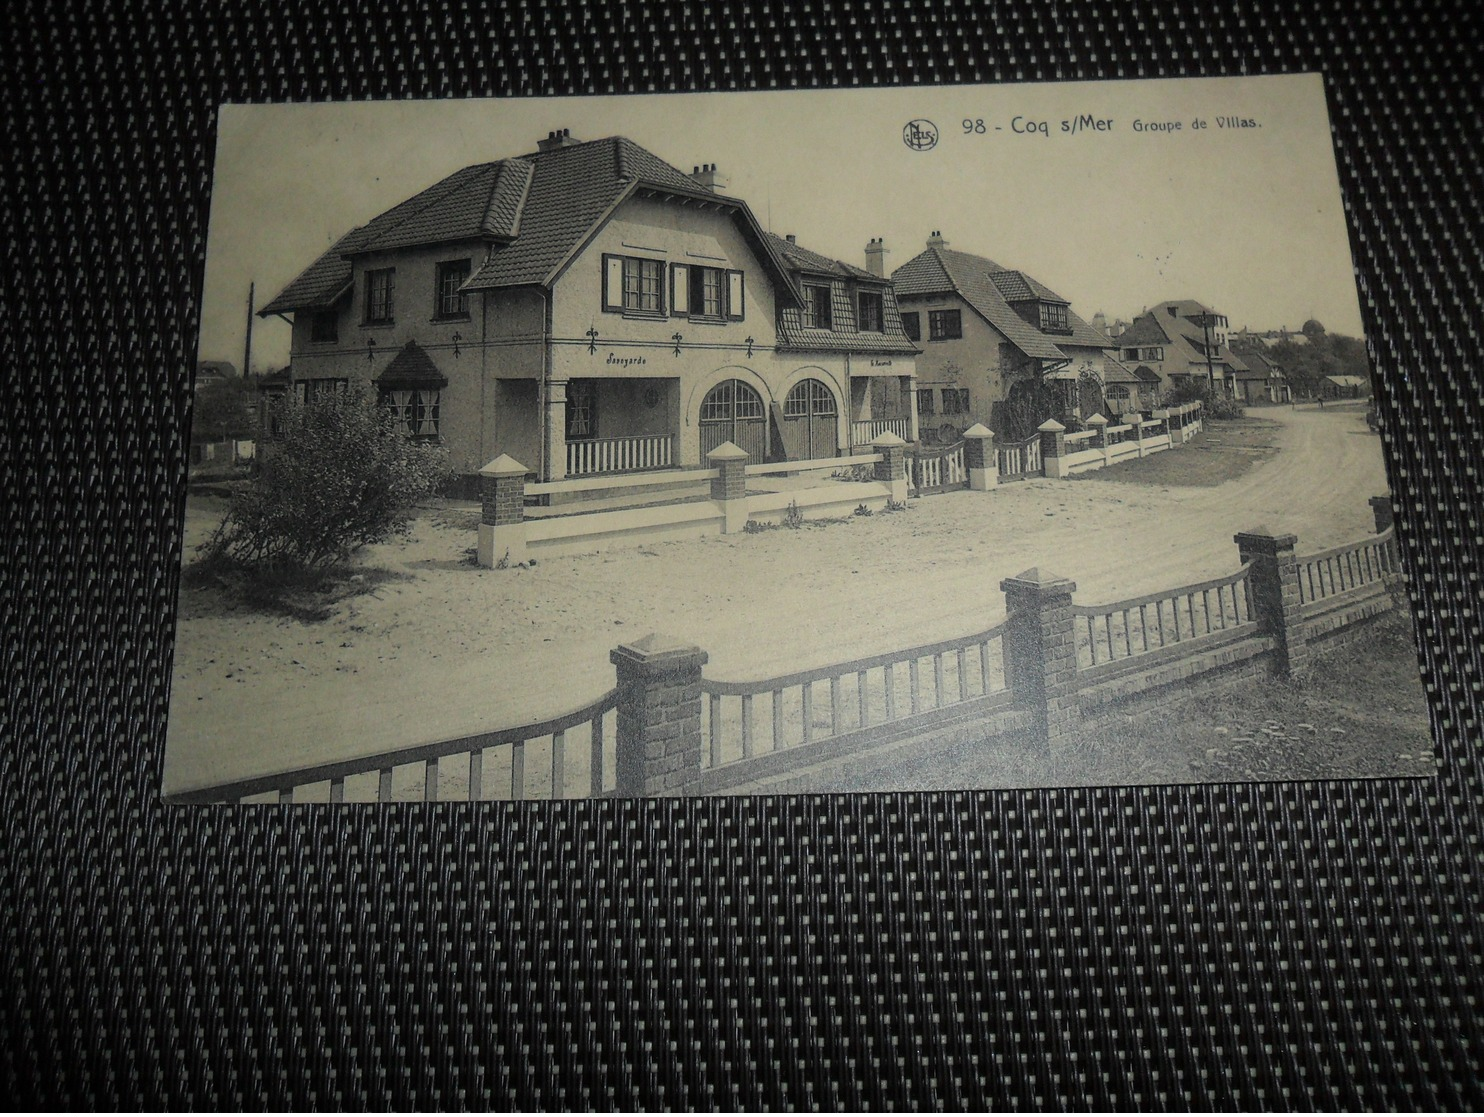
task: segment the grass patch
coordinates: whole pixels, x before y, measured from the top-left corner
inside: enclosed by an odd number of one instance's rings
[[[1107,783],[1218,782],[1253,780],[1312,780],[1433,775],[1435,768],[1427,705],[1407,611],[1396,607],[1367,625],[1364,635],[1349,644],[1329,648],[1312,656],[1308,675],[1297,681],[1269,679],[1240,690],[1179,697],[1145,712],[1112,716],[1088,728],[1069,759],[1073,783],[1106,779]]]
[[[1213,487],[1242,476],[1257,464],[1272,457],[1278,449],[1273,437],[1280,425],[1268,419],[1249,417],[1235,420],[1207,420],[1202,431],[1183,446],[1141,458],[1126,459],[1104,468],[1071,475],[1073,482],[1092,480],[1131,482],[1150,485]]]

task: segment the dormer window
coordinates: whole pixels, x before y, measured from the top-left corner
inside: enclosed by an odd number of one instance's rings
[[[804,302],[804,326],[812,328],[832,330],[831,291],[828,286],[807,285],[803,286]]]
[[[1068,306],[1061,304],[1042,302],[1038,304],[1039,327],[1043,332],[1071,334]]]
[[[858,297],[858,330],[869,332],[883,332],[884,312],[883,295],[878,291],[860,291]]]

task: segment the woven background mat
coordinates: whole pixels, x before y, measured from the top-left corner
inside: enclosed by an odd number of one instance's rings
[[[1479,1107],[1481,1094],[1480,490],[1480,30],[1476,4],[1293,3],[971,4],[770,3],[640,6],[406,0],[390,18],[309,13],[281,5],[16,2],[4,12],[4,271],[0,355],[6,392],[0,592],[4,676],[0,761],[0,1057],[7,1100],[70,1105],[764,1106]],[[314,809],[165,809],[158,803],[216,104],[220,102],[1278,73],[1325,72],[1394,488],[1444,765],[1436,780],[721,801]]]

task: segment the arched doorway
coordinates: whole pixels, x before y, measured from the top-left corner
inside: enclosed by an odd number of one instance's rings
[[[786,396],[783,411],[782,436],[786,458],[792,461],[834,457],[838,455],[838,405],[834,394],[824,382],[816,379],[804,379],[795,385]]]
[[[762,399],[756,390],[741,380],[732,379],[721,382],[709,391],[701,403],[699,422],[701,458],[728,440],[746,452],[753,462],[765,462],[767,451],[767,421]]]
[[[1077,416],[1083,421],[1099,413],[1108,418],[1108,407],[1104,395],[1104,386],[1096,372],[1090,369],[1083,369],[1077,379]]]

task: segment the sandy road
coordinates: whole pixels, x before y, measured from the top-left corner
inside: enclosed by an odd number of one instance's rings
[[[1299,535],[1301,553],[1359,539],[1373,530],[1367,497],[1388,491],[1379,441],[1366,431],[1360,410],[1270,408],[1255,413],[1276,422],[1277,454],[1234,481],[1213,487],[1148,486],[1093,477],[1078,481],[1032,480],[984,494],[961,492],[913,501],[909,511],[824,526],[671,543],[547,561],[531,569],[484,571],[462,562],[472,533],[424,517],[413,542],[373,550],[364,560],[407,576],[353,601],[340,616],[318,625],[238,612],[214,615],[185,599],[178,631],[165,783],[174,789],[515,724],[568,710],[612,687],[611,647],[658,630],[706,648],[711,678],[757,678],[982,630],[1003,617],[1000,580],[1034,566],[1073,578],[1082,602],[1110,600],[1214,577],[1238,567],[1233,532],[1261,526]],[[211,516],[192,511],[187,536],[209,528]]]

